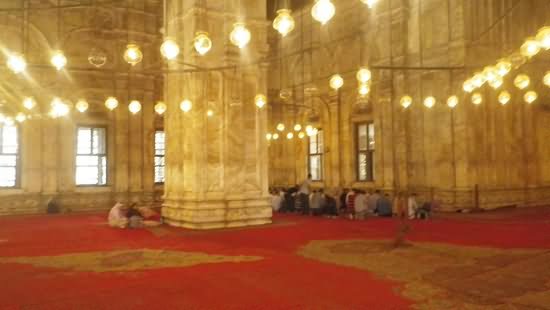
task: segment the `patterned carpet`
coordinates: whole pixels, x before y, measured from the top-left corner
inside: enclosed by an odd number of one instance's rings
[[[508,210],[475,214],[446,214],[429,221],[413,221],[402,223],[395,219],[369,219],[365,221],[304,217],[293,215],[276,216],[272,226],[209,231],[192,231],[163,226],[145,230],[116,230],[108,227],[102,214],[6,217],[0,218],[0,309],[550,309],[550,208]],[[403,232],[403,224],[408,227],[404,242],[396,245],[396,237]]]

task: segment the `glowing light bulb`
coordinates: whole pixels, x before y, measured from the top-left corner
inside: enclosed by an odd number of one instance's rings
[[[303,132],[299,132],[298,137],[300,138],[298,139],[303,139],[305,137],[305,133]]]
[[[51,63],[58,71],[64,68],[67,63],[67,60],[63,53],[60,51],[55,51],[52,55],[51,59]]]
[[[267,133],[266,136],[266,140],[270,141],[273,137],[274,136],[270,133]]]
[[[272,136],[273,141],[274,140],[278,140],[279,138],[279,134],[278,133],[274,133]]]
[[[534,91],[529,91],[525,93],[524,97],[524,101],[529,104],[530,104],[537,100],[538,96],[538,94]]]
[[[307,125],[305,129],[306,129],[306,133],[308,133],[312,131],[313,130],[313,126],[309,125]]]
[[[498,101],[503,105],[505,105],[511,100],[511,96],[509,92],[507,91],[501,91],[498,97]]]
[[[212,42],[210,38],[209,37],[207,32],[204,32],[200,31],[202,32],[197,32],[195,37],[194,40],[194,47],[197,52],[201,55],[204,55],[210,51],[212,47]]]
[[[27,64],[25,60],[22,55],[16,54],[12,54],[8,56],[7,65],[10,70],[15,73],[18,74],[26,70]]]
[[[360,0],[364,3],[370,8],[373,8],[374,6],[378,1],[379,0]]]
[[[471,98],[472,103],[476,105],[480,105],[483,101],[483,96],[479,93],[477,92],[473,94]]]
[[[129,104],[128,107],[129,111],[133,114],[136,114],[141,111],[142,107],[141,103],[140,102],[136,100],[132,100]]]
[[[284,37],[289,33],[293,31],[295,27],[295,22],[292,16],[291,15],[291,10],[285,9],[281,9],[277,11],[278,16],[274,19],[273,24],[273,28],[276,30]]]
[[[240,48],[244,48],[249,42],[251,38],[251,34],[250,32],[246,27],[244,23],[235,23],[233,27],[233,29],[230,34],[230,41],[236,46]]]
[[[167,106],[164,102],[160,101],[156,103],[154,107],[155,112],[159,115],[163,115],[166,111],[167,110]]]
[[[543,83],[547,86],[550,87],[550,71],[546,72],[546,73],[543,79]]]
[[[530,84],[530,77],[524,74],[521,74],[517,76],[516,77],[514,80],[514,85],[518,88],[523,90],[523,89],[527,88]]]
[[[294,131],[298,132],[301,131],[302,127],[300,124],[296,124],[294,127]]]
[[[366,68],[362,68],[357,72],[356,77],[358,81],[358,82],[363,84],[367,83],[371,80],[372,76],[372,74],[370,70]]]
[[[210,117],[214,115],[214,114],[213,110],[209,109],[207,111],[207,116]]]
[[[546,50],[550,50],[550,27],[548,26],[541,28],[538,32],[536,36],[536,40],[537,40],[541,48],[543,48]]]
[[[511,70],[512,69],[512,65],[510,61],[507,59],[502,59],[500,60],[499,60],[495,67],[499,75],[503,77],[508,74]]]
[[[459,101],[459,100],[457,96],[453,95],[454,96],[450,96],[447,100],[447,106],[452,109],[453,108],[454,108],[458,105]]]
[[[472,82],[472,80],[468,79],[463,84],[463,90],[466,92],[471,93],[475,88],[475,87]]]
[[[332,19],[335,14],[335,7],[333,3],[329,0],[316,0],[316,1],[311,11],[312,17],[317,21],[324,25],[325,24],[331,19]]]
[[[277,128],[277,130],[281,132],[285,130],[285,125],[283,123],[279,123],[276,128]]]
[[[473,85],[477,88],[480,88],[486,81],[485,76],[480,72],[476,72],[471,80]]]
[[[117,99],[113,97],[108,97],[105,102],[105,107],[106,105],[107,109],[111,110],[111,111],[117,108],[119,103]]]
[[[430,109],[436,104],[436,100],[433,96],[429,96],[425,98],[424,102],[424,106]]]
[[[81,113],[83,113],[87,111],[89,107],[89,105],[87,101],[83,99],[79,99],[75,105],[75,108]]]
[[[4,117],[4,124],[7,126],[12,126],[14,125],[14,121],[13,118],[9,117]]]
[[[142,61],[143,57],[143,55],[138,45],[134,44],[128,44],[126,50],[124,54],[124,60],[131,65],[134,66]]]
[[[20,123],[24,122],[27,118],[25,114],[22,113],[18,113],[15,118],[16,121]]]
[[[266,96],[262,94],[259,94],[255,96],[255,105],[259,108],[261,109],[262,108],[266,105],[267,101],[267,97]]]
[[[536,40],[536,38],[531,37],[526,39],[526,40],[523,44],[520,49],[520,52],[522,56],[530,58],[536,55],[540,52],[540,48],[539,41]]]
[[[289,140],[294,138],[294,134],[292,132],[288,132],[287,135],[287,139],[289,139]]]
[[[344,81],[342,77],[338,74],[336,74],[332,76],[329,83],[331,88],[335,89],[333,90],[337,90],[340,88],[344,85]]]
[[[488,81],[489,86],[495,89],[498,89],[501,85],[502,87],[503,82],[503,78],[500,76],[498,76],[498,77],[490,81]]]
[[[180,109],[185,113],[189,112],[192,108],[192,102],[190,100],[186,99],[184,99],[180,104]]]
[[[486,81],[490,83],[491,82],[497,79],[501,78],[496,67],[490,66],[486,67],[485,67],[482,73],[483,74]]]
[[[410,96],[406,95],[407,96],[403,96],[400,100],[400,105],[404,108],[406,109],[407,108],[411,105],[412,105],[412,98]]]
[[[35,107],[37,103],[36,102],[34,98],[30,97],[25,97],[23,101],[23,105],[26,109],[31,110]]]
[[[68,115],[70,111],[69,106],[62,101],[61,99],[56,97],[52,100],[51,105],[50,116],[54,118],[62,117]]]
[[[176,58],[179,54],[180,52],[180,48],[178,44],[177,44],[175,40],[167,38],[168,39],[165,39],[160,48],[160,53],[161,51],[162,56],[168,60],[172,60]]]
[[[361,84],[358,89],[358,91],[361,96],[365,96],[369,94],[370,92],[370,86],[367,84]]]

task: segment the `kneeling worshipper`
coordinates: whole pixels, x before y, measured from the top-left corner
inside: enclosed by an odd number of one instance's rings
[[[383,217],[392,217],[392,204],[391,202],[388,194],[385,194],[385,195],[378,199],[376,207],[377,212],[378,216]]]
[[[126,228],[128,225],[128,220],[127,215],[128,211],[128,207],[123,204],[119,202],[117,202],[110,211],[108,216],[108,220],[109,224],[111,227],[122,228]]]

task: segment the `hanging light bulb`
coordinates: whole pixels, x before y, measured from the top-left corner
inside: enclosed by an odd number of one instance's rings
[[[300,124],[296,124],[294,127],[294,131],[298,132],[301,131],[302,127]]]
[[[133,114],[135,114],[141,111],[142,107],[142,106],[140,102],[136,100],[132,100],[129,104],[128,107],[129,111]]]
[[[327,23],[330,19],[332,19],[335,14],[335,7],[331,1],[329,0],[316,0],[316,1],[311,11],[312,17],[323,25]]]
[[[235,23],[233,27],[233,29],[230,34],[230,41],[236,46],[240,48],[244,48],[249,42],[251,38],[251,34],[250,32],[246,27],[244,23]]]
[[[436,104],[436,100],[433,96],[429,96],[425,98],[424,102],[424,106],[430,109]]]
[[[203,31],[198,31],[200,32],[197,32],[195,37],[194,40],[194,47],[197,52],[201,55],[204,55],[209,52],[212,47],[212,42],[208,35],[208,33]]]
[[[270,141],[273,137],[274,136],[270,133],[267,133],[266,136],[266,140]]]
[[[453,108],[454,108],[458,105],[459,101],[459,100],[457,96],[453,95],[454,96],[450,96],[447,100],[447,106],[452,109]]]
[[[344,81],[342,77],[338,74],[335,74],[330,78],[330,82],[329,83],[331,88],[335,89],[333,90],[337,90],[340,88],[344,85]]]
[[[368,95],[370,91],[370,87],[369,84],[361,84],[358,89],[359,94],[364,97],[364,96]]]
[[[303,139],[305,137],[305,133],[303,132],[299,132],[298,137],[300,138],[298,139]]]
[[[20,112],[21,113],[19,113],[15,116],[15,120],[20,123],[24,122],[27,118],[26,115]]]
[[[32,97],[25,97],[23,101],[23,105],[26,109],[31,110],[36,106],[36,102],[34,98]]]
[[[530,104],[537,100],[538,96],[538,94],[534,91],[529,91],[525,93],[524,97],[524,101],[529,104]]]
[[[480,105],[483,101],[483,96],[478,92],[477,92],[473,94],[471,98],[472,103],[476,105]]]
[[[471,80],[472,84],[477,88],[480,88],[486,81],[485,76],[480,72],[476,72]]]
[[[214,114],[213,110],[209,109],[208,109],[206,114],[207,114],[208,117],[210,117],[214,115]]]
[[[281,9],[277,11],[278,16],[274,19],[273,24],[273,28],[276,30],[284,37],[289,33],[293,31],[295,27],[295,22],[292,16],[291,15],[291,10],[287,9]]]
[[[374,6],[378,1],[379,0],[360,0],[364,3],[370,8],[373,8]]]
[[[494,89],[498,89],[501,85],[502,87],[503,81],[503,79],[499,74],[498,77],[492,80],[488,81],[488,84]]]
[[[64,103],[61,99],[56,97],[52,100],[51,105],[50,116],[54,118],[62,117],[68,115],[70,110],[68,105]]]
[[[266,105],[267,101],[267,97],[266,96],[262,94],[259,94],[255,96],[255,105],[259,108],[261,109],[262,108]]]
[[[543,48],[546,50],[550,50],[550,27],[548,26],[541,28],[538,32],[536,36],[536,40],[537,40],[541,48]]]
[[[134,66],[142,61],[143,57],[143,55],[138,45],[134,44],[128,44],[126,50],[124,54],[124,60],[131,65]]]
[[[502,105],[506,105],[511,99],[511,96],[509,92],[504,90],[505,91],[500,92],[499,97],[498,95],[498,100]]]
[[[281,132],[285,130],[285,125],[283,123],[279,123],[276,128],[277,128],[277,130]]]
[[[10,70],[15,73],[18,74],[26,70],[27,64],[25,60],[22,55],[16,54],[12,54],[8,56],[7,65]]]
[[[117,99],[113,97],[108,97],[105,102],[105,107],[106,105],[107,109],[111,110],[111,111],[117,108],[119,103]]]
[[[490,83],[495,80],[501,78],[496,67],[492,66],[488,66],[486,67],[485,67],[482,73],[483,73],[485,80],[489,83]]]
[[[55,51],[52,55],[51,59],[51,63],[58,71],[64,68],[67,63],[67,60],[62,51]]]
[[[278,140],[279,138],[279,134],[278,133],[274,133],[272,136],[273,141],[274,140]]]
[[[407,108],[412,104],[412,98],[410,96],[406,95],[400,99],[400,105],[404,108],[406,109]]]
[[[540,52],[540,48],[539,41],[536,40],[536,38],[530,37],[526,39],[526,40],[523,44],[520,49],[520,52],[522,56],[530,58],[536,55]]]
[[[543,83],[547,86],[550,87],[550,71],[546,72],[546,73],[543,79]]]
[[[372,75],[371,71],[367,68],[362,68],[357,72],[356,77],[359,83],[365,84],[369,82],[371,80],[372,76]]]
[[[292,132],[288,132],[286,137],[290,140],[294,138],[294,134]]]
[[[518,88],[523,90],[523,89],[527,88],[530,84],[530,77],[524,74],[521,74],[517,76],[516,77],[514,80],[514,85]]]
[[[313,130],[313,126],[309,125],[307,125],[305,129],[306,131],[306,133],[308,133],[312,131]]]
[[[161,55],[168,60],[172,60],[176,58],[179,54],[180,52],[180,48],[176,41],[172,39],[168,38],[166,38],[162,44],[160,48]]]
[[[185,113],[189,112],[192,108],[192,102],[190,100],[186,99],[184,99],[180,104],[180,109]]]
[[[75,105],[75,108],[81,113],[83,113],[87,111],[89,107],[89,105],[87,101],[83,99],[79,99]]]
[[[167,110],[167,106],[164,102],[160,101],[156,103],[154,107],[155,112],[159,115],[163,115],[166,111]]]
[[[466,92],[471,93],[475,88],[475,86],[473,84],[471,79],[467,79],[463,84],[463,90]]]
[[[499,75],[503,77],[508,74],[511,70],[512,69],[512,65],[510,61],[507,59],[502,59],[498,61],[495,67]]]

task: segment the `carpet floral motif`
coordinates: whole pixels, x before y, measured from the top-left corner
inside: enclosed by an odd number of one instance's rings
[[[404,284],[400,294],[417,302],[414,309],[550,309],[550,250],[496,249],[492,248],[470,247],[431,243],[407,243],[397,248],[393,247],[391,240],[346,240],[342,241],[312,241],[300,250],[299,254],[308,258],[330,263],[358,268]]]
[[[0,257],[0,264],[12,263],[32,265],[36,267],[51,268],[75,271],[92,272],[126,272],[167,268],[188,267],[201,264],[220,263],[230,262],[233,263],[257,261],[263,258],[255,256],[229,256],[213,255],[197,252],[170,251],[162,250],[138,249],[140,250],[108,251],[90,252],[61,255],[56,256],[4,257]]]

